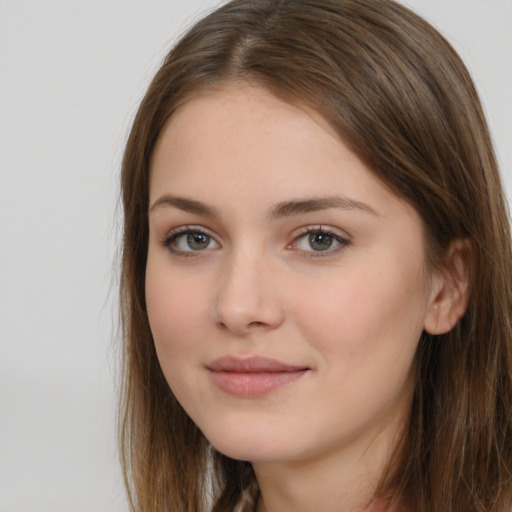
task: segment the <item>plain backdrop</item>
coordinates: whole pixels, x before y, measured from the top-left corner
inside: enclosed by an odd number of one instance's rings
[[[117,342],[116,337],[116,248],[118,237],[118,176],[124,142],[136,108],[152,75],[175,38],[199,16],[219,3],[213,0],[0,0],[0,512],[80,512],[127,511],[117,459],[115,433]],[[512,198],[512,0],[407,0],[408,4],[438,27],[461,54],[477,82],[496,144],[508,195]]]

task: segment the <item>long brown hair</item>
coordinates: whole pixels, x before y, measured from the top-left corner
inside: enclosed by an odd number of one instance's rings
[[[146,312],[144,283],[148,236],[148,185],[151,154],[162,128],[180,106],[202,89],[228,82],[247,81],[261,85],[287,101],[313,109],[322,114],[342,138],[386,186],[415,207],[424,221],[429,260],[435,264],[453,239],[467,239],[470,250],[470,296],[466,314],[454,329],[442,336],[421,335],[417,352],[415,389],[409,428],[395,453],[378,493],[398,496],[405,510],[420,512],[509,512],[512,508],[512,272],[512,259],[508,216],[487,125],[472,80],[457,54],[439,33],[414,13],[390,0],[233,0],[198,22],[169,53],[150,86],[136,116],[124,156],[122,175],[124,226],[121,290],[124,343],[124,359],[120,430],[121,457],[132,507],[135,511],[201,511],[211,500],[214,512],[241,510],[257,497],[257,484],[249,462],[232,460],[216,452],[178,404],[159,367]]]

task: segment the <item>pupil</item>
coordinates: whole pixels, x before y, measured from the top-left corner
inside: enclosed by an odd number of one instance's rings
[[[187,236],[187,243],[189,247],[193,250],[199,250],[203,249],[207,247],[209,243],[209,238],[207,235],[199,233],[192,233]]]
[[[333,240],[333,236],[326,233],[314,233],[309,235],[309,240],[310,246],[314,249],[318,251],[324,251],[330,248],[332,244]]]

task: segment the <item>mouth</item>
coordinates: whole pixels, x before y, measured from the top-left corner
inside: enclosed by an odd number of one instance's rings
[[[206,366],[215,385],[224,392],[234,396],[243,397],[255,397],[268,394],[282,387],[290,384],[298,380],[308,372],[311,368],[300,366],[290,365],[274,359],[257,356],[242,358],[231,356],[225,356],[214,361]]]

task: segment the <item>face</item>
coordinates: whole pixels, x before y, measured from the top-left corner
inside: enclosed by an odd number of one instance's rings
[[[146,278],[147,307],[159,361],[171,389],[188,414],[217,449],[231,457],[256,462],[299,461],[352,450],[364,452],[378,439],[381,446],[391,442],[401,421],[407,416],[411,402],[413,357],[431,303],[421,220],[414,209],[385,188],[318,115],[283,102],[260,88],[233,86],[196,95],[173,116],[159,139],[152,159],[150,187],[150,233]]]

